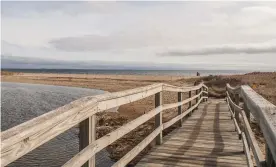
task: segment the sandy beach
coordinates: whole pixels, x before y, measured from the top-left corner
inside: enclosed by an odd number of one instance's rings
[[[149,85],[155,83],[168,83],[174,85],[182,86],[189,85],[185,80],[192,77],[168,76],[163,76],[141,75],[107,75],[85,74],[62,74],[28,73],[15,73],[12,75],[2,75],[2,81],[10,82],[31,83],[43,84],[52,85],[69,86],[76,87],[89,88],[98,89],[110,92],[115,92]],[[126,116],[130,119],[135,118],[141,114],[145,112],[146,108],[153,107],[153,101],[142,100],[138,101],[136,105],[122,106],[120,107],[119,112],[122,116]]]
[[[144,86],[156,83],[167,83],[172,85],[183,86],[193,85],[196,82],[203,80],[211,87],[210,91],[213,91],[214,97],[216,97],[217,92],[224,92],[225,88],[225,83],[230,83],[235,85],[246,84],[250,85],[256,91],[273,103],[276,104],[276,98],[275,94],[276,90],[276,72],[270,73],[253,73],[242,75],[221,76],[217,77],[216,76],[202,77],[167,76],[135,75],[113,75],[79,74],[50,74],[42,73],[44,74],[36,73],[3,73],[1,77],[2,81],[13,82],[31,83],[68,86],[77,87],[99,89],[106,91],[113,92],[125,90]],[[149,111],[154,107],[154,97],[152,96],[126,105],[120,106],[118,113],[101,113],[97,115],[98,125],[97,134],[97,138],[102,136],[131,120],[132,120]],[[150,120],[116,142],[107,147],[107,149],[112,159],[116,161],[121,158],[124,154],[130,150],[149,134],[154,128],[154,124],[153,120]],[[177,93],[165,92],[163,95],[163,100],[165,104],[175,102],[177,101]],[[164,123],[177,114],[177,109],[172,109],[163,113],[163,117]],[[264,140],[255,123],[253,129],[264,151]],[[132,162],[134,164],[138,161],[141,156],[137,156]],[[146,149],[139,154],[142,155],[152,146],[153,143]],[[166,130],[164,133],[165,134],[174,128]],[[221,93],[219,97],[223,97],[225,93]],[[184,94],[184,98],[188,96],[187,94]],[[188,106],[185,106],[184,109]]]

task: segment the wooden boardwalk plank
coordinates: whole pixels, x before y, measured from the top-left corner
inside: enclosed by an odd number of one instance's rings
[[[144,156],[136,166],[150,167],[183,166],[197,167],[202,166],[207,167],[211,166],[238,167],[242,167],[247,166],[246,157],[243,151],[243,145],[242,141],[238,139],[238,136],[228,110],[226,102],[222,100],[209,100],[208,102],[202,103],[194,113],[183,122],[183,126],[175,130],[164,137],[162,145],[154,146],[148,154]]]

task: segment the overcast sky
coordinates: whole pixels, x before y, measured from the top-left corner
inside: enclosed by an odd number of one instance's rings
[[[112,62],[134,62],[140,64],[153,62],[158,63],[174,63],[204,68],[221,69],[225,68],[229,69],[276,70],[276,2],[188,2],[70,2],[49,2],[2,2],[1,8],[2,54],[7,57],[11,56],[28,57],[43,59],[93,62],[92,60]]]

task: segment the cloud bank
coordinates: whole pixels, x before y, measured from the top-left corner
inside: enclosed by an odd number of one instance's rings
[[[261,54],[272,53],[276,53],[276,44],[249,44],[247,45],[223,45],[207,47],[193,49],[181,50],[173,50],[162,53],[159,55],[166,56],[189,56],[198,55],[196,56],[205,55],[213,55],[232,54]]]

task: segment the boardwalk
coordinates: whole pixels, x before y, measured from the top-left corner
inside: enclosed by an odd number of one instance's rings
[[[151,166],[189,166],[193,167],[200,166],[225,166],[242,167],[247,166],[246,157],[243,151],[243,145],[242,140],[239,140],[233,121],[231,119],[227,104],[224,100],[209,100],[208,102],[202,103],[194,113],[183,122],[183,126],[181,128],[177,129],[163,138],[163,144],[156,146],[136,165],[140,167]]]

